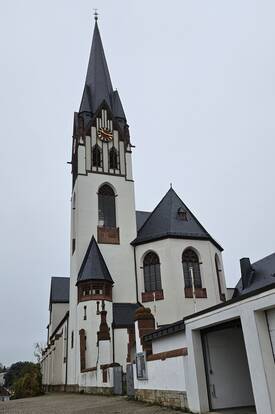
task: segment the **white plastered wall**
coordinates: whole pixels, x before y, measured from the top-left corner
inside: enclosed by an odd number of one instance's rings
[[[141,292],[144,292],[143,259],[145,255],[148,251],[153,251],[157,253],[159,257],[161,266],[161,277],[164,300],[157,300],[154,306],[154,302],[146,302],[142,305],[150,307],[159,325],[171,323],[195,312],[195,306],[192,298],[185,298],[184,289],[184,279],[182,265],[182,254],[185,249],[189,248],[193,248],[199,256],[202,281],[202,285],[207,291],[207,298],[200,299],[196,299],[196,312],[221,302],[220,299],[215,264],[215,254],[218,255],[222,269],[220,276],[222,291],[226,294],[225,280],[224,276],[221,253],[210,241],[198,240],[170,239],[166,239],[136,246],[136,255],[138,282],[139,300],[142,302]]]
[[[69,309],[69,304],[67,303],[54,303],[50,306],[52,306],[51,315],[51,320],[49,326],[49,337],[52,334],[58,325],[64,317],[66,313]]]

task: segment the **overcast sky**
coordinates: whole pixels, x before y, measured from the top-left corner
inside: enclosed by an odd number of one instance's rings
[[[113,84],[119,91],[130,127],[131,139],[136,148],[134,152],[134,168],[137,209],[152,210],[169,188],[170,181],[178,194],[211,234],[224,248],[224,262],[228,287],[234,286],[239,278],[239,258],[248,256],[255,261],[275,251],[274,121],[275,95],[275,2],[262,0],[175,0],[171,2],[156,0],[147,1],[35,0],[2,0],[0,6],[1,160],[1,247],[0,270],[1,285],[0,314],[0,362],[7,364],[20,360],[33,359],[33,342],[46,340],[50,276],[69,276],[69,225],[71,180],[70,167],[66,164],[70,158],[73,112],[78,110],[85,78],[94,22],[92,15],[94,6],[99,9],[99,25]]]

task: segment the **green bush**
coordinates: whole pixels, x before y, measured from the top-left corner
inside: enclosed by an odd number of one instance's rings
[[[21,369],[16,370],[16,375],[12,375],[12,380],[10,386],[14,393],[13,397],[16,399],[21,398],[32,397],[40,395],[43,393],[42,384],[42,376],[40,370],[40,365],[32,363],[23,363],[25,364],[20,366]]]

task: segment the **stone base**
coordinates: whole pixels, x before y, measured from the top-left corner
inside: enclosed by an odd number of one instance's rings
[[[44,392],[73,392],[78,393],[79,391],[79,387],[77,384],[69,385],[59,384],[61,385],[43,385],[43,388]]]
[[[111,387],[79,387],[79,391],[81,394],[81,392],[89,394],[102,395],[113,395],[113,388]]]
[[[138,400],[151,403],[155,403],[163,406],[180,409],[188,411],[188,404],[186,392],[179,391],[163,390],[138,389],[139,390],[135,390],[135,398]]]

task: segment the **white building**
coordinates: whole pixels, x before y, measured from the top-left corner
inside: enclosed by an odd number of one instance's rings
[[[222,259],[222,248],[209,234],[171,187],[167,193],[152,212],[136,211],[132,165],[132,147],[127,121],[118,92],[113,89],[98,28],[96,21],[83,95],[79,111],[74,115],[72,154],[71,234],[70,278],[51,278],[50,317],[48,328],[48,344],[43,355],[42,367],[44,388],[104,392],[112,392],[117,382],[117,376],[126,371],[126,364],[133,359],[135,351],[133,347],[135,343],[134,316],[136,309],[145,305],[151,309],[155,319],[155,327],[161,327],[193,313],[224,302],[227,296]]]
[[[234,297],[226,302],[188,316],[178,321],[145,335],[140,325],[143,315],[136,315],[136,348],[143,358],[143,351],[150,350],[140,376],[137,372],[134,364],[135,396],[141,400],[188,408],[193,412],[198,413],[230,408],[238,408],[238,413],[255,413],[254,406],[258,414],[275,414],[275,366],[274,362],[275,352],[275,253],[251,265],[249,259],[241,259],[241,267],[242,277],[235,290]],[[240,407],[246,407],[243,412]]]
[[[43,383],[46,389],[103,393],[122,393],[123,373],[127,373],[128,394],[143,400],[185,408],[197,413],[234,407],[256,407],[258,414],[275,414],[275,370],[274,363],[275,335],[275,254],[251,265],[249,259],[241,259],[242,277],[233,294],[228,294],[225,282],[221,246],[214,240],[171,187],[152,212],[136,211],[132,165],[132,147],[127,121],[118,92],[113,89],[96,21],[85,85],[79,111],[74,114],[72,153],[71,234],[70,278],[52,278],[49,309],[48,339],[42,362]]]

